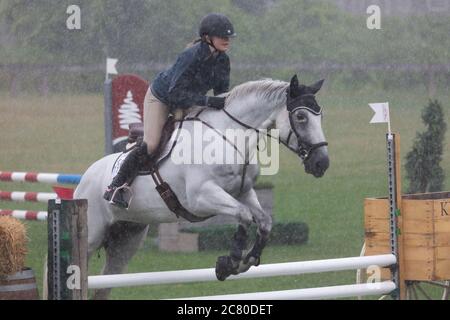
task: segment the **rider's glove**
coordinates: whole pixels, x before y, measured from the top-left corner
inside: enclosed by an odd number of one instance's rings
[[[225,104],[225,98],[223,97],[219,97],[209,96],[207,97],[207,101],[206,103],[207,107],[215,108],[216,109],[220,109],[224,108]]]

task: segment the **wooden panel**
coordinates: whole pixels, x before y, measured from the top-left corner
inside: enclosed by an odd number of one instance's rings
[[[436,200],[433,202],[434,212],[434,218],[440,220],[450,220],[450,199],[447,199],[443,200]]]
[[[374,219],[372,218],[381,219],[385,219],[389,220],[389,203],[387,199],[379,198],[381,199],[373,198],[366,198],[364,201],[364,207],[365,219]]]
[[[432,280],[433,276],[433,261],[415,260],[405,260],[405,280]]]
[[[445,259],[450,260],[450,246],[447,246],[443,247],[437,247],[435,251],[436,253],[436,259],[440,259],[444,260]]]
[[[433,216],[433,201],[407,200],[402,200],[402,211],[401,213],[405,220],[422,220],[431,221]]]
[[[437,233],[445,233],[450,234],[450,219],[446,220],[442,219],[443,220],[437,220],[435,221],[434,232]]]
[[[433,233],[425,233],[421,234],[409,233],[405,233],[404,236],[405,247],[426,247],[432,250],[433,250],[435,241]]]
[[[372,220],[366,222],[365,225],[365,232],[370,234],[371,233],[389,233],[389,220],[371,219]]]
[[[410,195],[403,197],[401,205],[401,215],[398,219],[399,226],[402,226],[401,233],[403,247],[404,275],[406,280],[450,280],[450,192],[416,195]],[[366,255],[386,254],[390,252],[389,217],[389,207],[387,198],[369,198],[364,200]],[[383,279],[389,279],[389,269],[383,269]]]
[[[434,261],[434,250],[433,248],[412,246],[406,246],[404,247],[405,253],[405,257],[407,260],[428,261]]]
[[[433,225],[433,221],[430,219],[429,221],[423,220],[418,220],[404,219],[403,222],[403,226],[402,233],[405,234],[409,233],[422,234],[432,234],[434,230]]]
[[[366,244],[368,241],[372,243],[377,243],[389,245],[390,238],[390,234],[389,233],[373,232],[365,232]]]
[[[435,246],[435,236],[431,233],[425,234],[405,233],[404,235],[405,247],[413,248],[418,247],[426,248],[428,250],[433,250]],[[386,233],[366,233],[365,240],[366,238],[366,246],[374,248],[390,248],[390,235]],[[441,243],[446,243],[447,237],[443,237]],[[378,250],[381,251],[382,249]]]
[[[433,280],[450,280],[450,199],[446,199],[444,200],[436,200],[433,202],[434,210],[434,221],[435,243],[436,246],[435,251],[435,271]]]
[[[432,280],[434,275],[434,247],[431,240],[431,246],[415,246],[408,243],[404,248],[404,264],[405,280]],[[409,235],[416,239],[420,239],[420,235]]]
[[[371,246],[369,248],[366,243],[366,245],[365,256],[376,255],[386,254],[390,254],[391,252],[391,251],[390,247]]]
[[[389,247],[373,246],[366,246],[367,255],[376,255],[389,254],[391,253],[391,249],[389,245]]]
[[[372,237],[365,240],[366,247],[375,248],[381,248],[377,251],[383,251],[386,249],[384,248],[389,248],[389,252],[387,253],[390,253],[390,241],[382,241],[376,238],[376,237]],[[389,236],[390,235],[383,234],[382,238],[388,238]],[[382,234],[376,234],[377,236]],[[372,251],[374,250],[373,248]]]
[[[447,255],[446,259],[441,260],[437,260],[435,263],[435,276],[434,280],[450,280],[450,261]]]
[[[434,235],[435,244],[437,247],[450,246],[450,233],[446,233],[436,232]],[[450,259],[450,257],[447,258]]]

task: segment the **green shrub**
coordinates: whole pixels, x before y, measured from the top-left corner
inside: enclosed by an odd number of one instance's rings
[[[219,225],[221,226],[197,227],[181,230],[182,232],[195,233],[199,233],[198,243],[200,251],[211,250],[226,250],[230,248],[230,244],[236,231],[237,227],[234,225]],[[269,240],[268,245],[296,245],[306,243],[308,239],[308,234],[309,230],[307,224],[300,222],[294,222],[290,223],[277,223],[273,225]],[[255,240],[256,232],[256,226],[252,225],[249,231],[249,244]]]
[[[442,191],[445,176],[444,171],[440,165],[442,160],[445,135],[447,125],[445,119],[443,108],[437,100],[429,102],[428,106],[425,107],[422,112],[422,119],[427,129],[424,133],[417,133],[412,150],[406,155],[406,175],[409,182],[409,186],[408,193],[421,193]]]

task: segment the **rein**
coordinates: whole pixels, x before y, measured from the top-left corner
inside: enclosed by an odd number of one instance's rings
[[[304,161],[306,161],[314,150],[324,146],[328,146],[328,143],[326,141],[314,144],[303,141],[293,124],[293,115],[297,110],[301,109],[305,109],[314,114],[318,115],[322,115],[322,111],[321,107],[318,111],[312,109],[305,106],[295,106],[292,104],[297,103],[297,99],[287,103],[287,107],[289,114],[289,119],[291,127],[288,136],[287,141],[283,142],[279,136],[278,138],[278,142],[283,144],[290,150],[294,152]],[[259,134],[261,133],[259,129],[250,126],[244,123],[230,114],[229,112],[222,108],[222,110],[225,114],[234,121],[245,128],[253,130]],[[298,149],[296,150],[289,146],[289,142],[291,137],[293,133],[296,135],[298,143]],[[267,132],[263,132],[268,138],[275,139]],[[290,111],[289,109],[293,107]]]
[[[233,116],[228,112],[224,109],[221,110],[227,115],[227,116],[240,125],[248,129],[249,129],[253,130],[259,134],[262,132],[258,129],[250,126],[242,122]],[[290,128],[289,137],[288,135],[289,138],[287,142],[283,142],[278,136],[278,142],[284,145],[289,149],[294,152],[297,153],[297,151],[289,146],[289,144],[288,144],[291,134],[294,133]],[[264,134],[268,137],[272,139],[274,139],[274,137],[267,132],[264,132]]]

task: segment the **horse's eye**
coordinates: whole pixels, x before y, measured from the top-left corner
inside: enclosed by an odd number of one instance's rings
[[[307,117],[304,115],[300,113],[298,114],[297,115],[297,121],[301,123],[306,123],[307,121]]]

